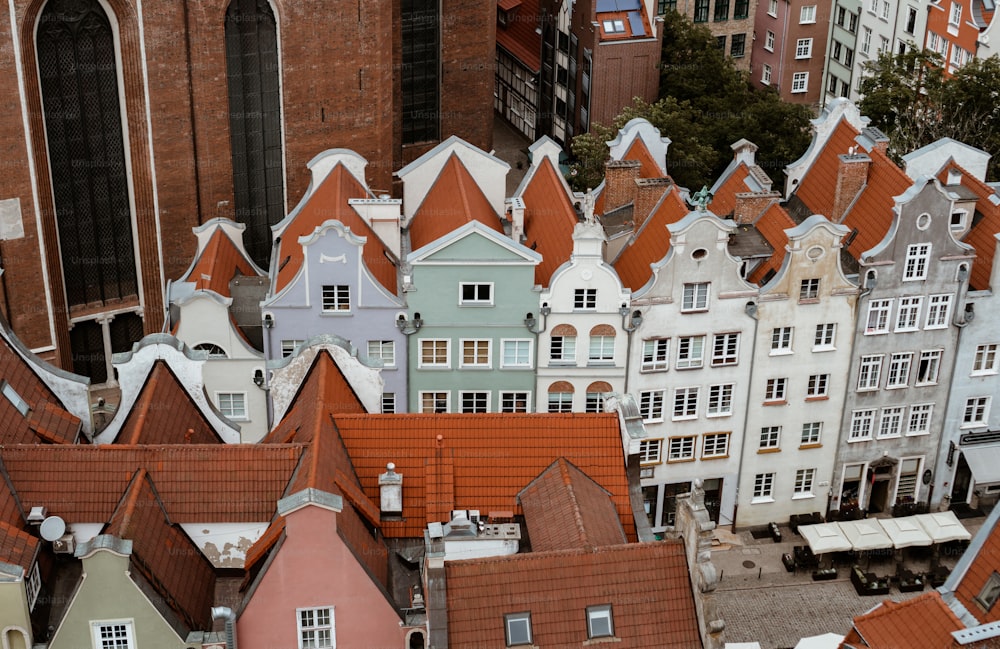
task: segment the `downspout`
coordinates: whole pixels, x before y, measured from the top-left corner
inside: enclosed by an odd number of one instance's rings
[[[643,317],[641,311],[635,310],[630,312],[628,303],[623,303],[620,309],[620,314],[623,319],[622,327],[626,334],[626,348],[624,374],[624,393],[628,391],[629,372],[630,360],[632,356],[632,334],[641,325]]]
[[[230,607],[211,607],[211,613],[212,619],[216,620],[221,618],[225,619],[226,645],[227,649],[237,649],[236,633],[235,624],[236,616]]]
[[[750,406],[750,398],[745,399],[745,407],[743,427],[744,432],[740,452],[737,476],[737,485],[734,503],[733,519],[731,525],[731,532],[736,533],[736,524],[739,505],[739,480],[743,473],[743,463],[745,455],[744,447],[746,443],[746,427],[748,419]],[[757,332],[759,321],[757,303],[750,301],[745,304],[745,313],[754,321],[753,334],[754,348],[757,348],[756,342]],[[750,358],[750,362],[748,388],[748,398],[750,389],[753,384],[753,376],[755,353],[751,353]]]

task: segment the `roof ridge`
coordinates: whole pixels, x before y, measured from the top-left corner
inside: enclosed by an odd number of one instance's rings
[[[136,508],[141,490],[142,481],[148,474],[144,467],[140,467],[135,470],[129,483],[126,487],[118,506],[112,514],[106,527],[112,529],[116,527],[118,533],[114,535],[124,539]],[[121,519],[115,522],[120,511]]]

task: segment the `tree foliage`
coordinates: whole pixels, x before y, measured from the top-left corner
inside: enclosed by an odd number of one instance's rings
[[[592,124],[588,133],[575,137],[571,147],[574,158],[572,186],[579,190],[594,187],[601,181],[608,152],[606,144],[631,118],[644,117],[671,139],[667,162],[668,172],[679,185],[693,189],[712,184],[732,159],[730,144],[744,137],[758,145],[757,161],[779,184],[784,166],[797,159],[809,144],[809,110],[804,106],[783,102],[774,90],[754,88],[745,73],[739,71],[717,46],[715,38],[706,27],[694,24],[676,12],[668,11],[664,17],[659,100],[651,104],[636,98],[609,126]]]
[[[859,105],[861,112],[871,118],[871,124],[890,136],[889,153],[898,163],[903,155],[944,137],[949,137],[987,151],[993,155],[988,172],[989,179],[997,180],[1000,173],[996,159],[1000,153],[1000,57],[996,56],[986,59],[973,59],[949,78],[942,73],[942,59],[934,52],[926,50],[898,54],[882,53],[877,60],[865,63],[866,74],[861,86],[863,97]]]

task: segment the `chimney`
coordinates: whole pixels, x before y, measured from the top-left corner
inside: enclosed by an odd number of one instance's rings
[[[378,482],[380,490],[381,507],[380,507],[382,515],[387,516],[402,516],[402,485],[403,475],[394,472],[395,467],[394,463],[390,462],[386,466],[387,471],[379,476]]]
[[[524,222],[525,204],[523,199],[519,197],[510,198],[510,204],[508,212],[511,226],[510,236],[516,243],[523,243],[525,239],[524,230]]]
[[[888,136],[878,129],[870,126],[861,130],[861,140],[866,146],[867,151],[876,150],[883,154],[887,153],[889,140]]]
[[[673,184],[672,180],[666,176],[659,178],[637,178],[634,182],[636,186],[633,211],[634,230],[638,230],[650,215],[658,203]]]
[[[733,219],[737,225],[751,225],[761,213],[769,207],[771,203],[781,199],[781,194],[776,191],[766,191],[762,192],[747,192],[735,194],[735,204],[733,214]]]
[[[734,153],[734,161],[739,162],[743,162],[749,167],[755,166],[755,154],[758,149],[757,145],[745,139],[741,139],[730,145]]]
[[[872,161],[870,157],[863,153],[854,153],[852,148],[852,153],[838,155],[839,160],[834,197],[830,220],[835,223],[841,223],[845,213],[867,182],[869,169]]]
[[[605,200],[604,209],[605,213],[634,201],[635,197],[635,187],[634,180],[638,179],[641,166],[641,162],[634,160],[625,160],[617,161],[613,160],[606,163],[605,172],[605,186],[604,190]]]
[[[947,180],[946,182],[947,186],[956,186],[961,184],[962,177],[962,173],[957,167],[953,166],[949,166],[947,173]]]

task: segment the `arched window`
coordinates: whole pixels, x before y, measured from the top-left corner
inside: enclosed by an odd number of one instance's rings
[[[558,381],[551,384],[548,389],[548,412],[558,412],[565,413],[572,412],[574,388],[572,384],[566,381]]]
[[[604,403],[606,395],[612,391],[612,387],[609,383],[602,381],[598,381],[590,384],[587,388],[586,393],[585,412],[592,413],[599,413],[604,412]]]
[[[616,330],[612,325],[602,324],[591,328],[590,335],[589,353],[588,357],[591,362],[612,362],[614,359]]]
[[[37,32],[37,52],[45,127],[66,298],[69,307],[103,305],[129,298],[139,299],[132,229],[132,219],[119,95],[118,64],[111,21],[97,0],[50,0],[39,17]]]
[[[232,0],[225,16],[225,32],[235,211],[235,220],[248,226],[244,238],[248,254],[260,266],[267,268],[272,244],[270,226],[284,218],[284,191],[277,30],[275,16],[267,0]]]

